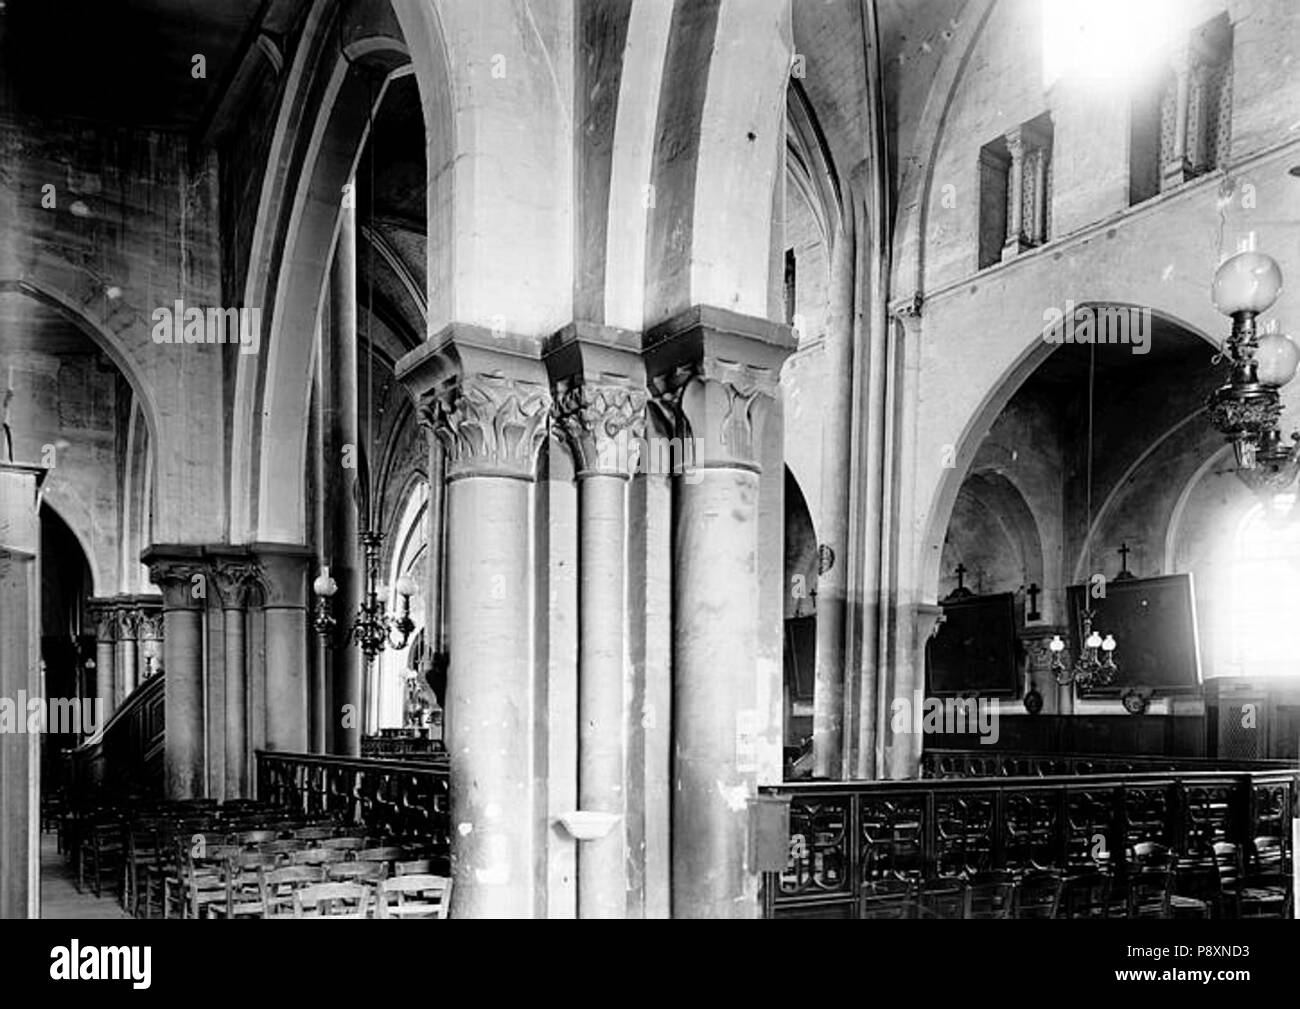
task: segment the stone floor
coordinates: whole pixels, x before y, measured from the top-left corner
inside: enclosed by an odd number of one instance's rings
[[[70,864],[62,854],[58,853],[55,834],[43,833],[41,839],[41,917],[48,919],[125,919],[130,917],[109,893],[98,899],[90,892],[78,893],[74,884],[74,875]]]

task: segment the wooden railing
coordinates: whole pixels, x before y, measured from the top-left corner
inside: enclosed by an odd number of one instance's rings
[[[376,838],[419,841],[432,848],[435,858],[446,859],[450,853],[449,777],[446,763],[423,759],[416,761],[344,757],[258,750],[257,755],[257,797],[292,812],[307,815],[328,814],[345,823],[363,826]]]
[[[160,673],[145,681],[127,697],[96,736],[67,752],[70,799],[74,804],[97,801],[105,797],[157,796],[162,794],[165,720],[165,674]]]
[[[1288,770],[1295,766],[1294,761],[1268,760],[1230,760],[1211,758],[1147,755],[1116,755],[1004,752],[978,748],[974,749],[928,749],[922,754],[921,769],[923,778],[1010,777],[1045,777],[1090,774],[1111,774],[1145,772],[1270,770]]]
[[[790,796],[790,856],[785,872],[764,875],[764,907],[767,917],[856,917],[864,891],[873,882],[887,878],[923,878],[1002,868],[1053,867],[1064,870],[1103,866],[1122,876],[1127,870],[1127,849],[1140,841],[1156,841],[1185,854],[1224,839],[1240,845],[1250,858],[1256,836],[1277,837],[1289,861],[1291,821],[1300,789],[1300,770],[1271,770],[1083,775],[1060,777],[955,778],[946,780],[794,783],[762,789],[767,794]]]

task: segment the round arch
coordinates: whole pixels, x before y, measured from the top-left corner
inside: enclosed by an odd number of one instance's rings
[[[1012,364],[983,396],[976,410],[963,427],[953,450],[952,466],[946,468],[929,498],[928,521],[919,548],[917,584],[921,600],[933,601],[937,595],[943,537],[949,523],[957,493],[972,465],[976,450],[998,416],[1027,379],[1060,346],[1046,339],[1053,327],[1046,325],[1036,333],[1031,343],[1021,351]],[[1077,310],[1116,307],[1150,312],[1153,317],[1200,339],[1209,347],[1218,348],[1218,343],[1202,329],[1167,311],[1126,302],[1097,299],[1081,302],[1076,306]]]

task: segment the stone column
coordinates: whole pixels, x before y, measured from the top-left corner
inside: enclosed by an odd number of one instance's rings
[[[41,598],[39,489],[47,471],[41,467],[6,462],[0,463],[0,695],[19,705],[20,691],[28,697],[43,696],[40,666],[40,608]],[[0,918],[39,918],[40,878],[39,798],[40,794],[40,733],[0,732]],[[26,720],[26,711],[18,710],[15,717]]]
[[[851,208],[847,227],[837,229],[831,251],[831,283],[826,343],[826,393],[822,443],[820,545],[824,547],[816,589],[816,631],[813,740],[813,775],[825,778],[843,778],[844,693],[846,677],[846,601],[849,552],[848,545],[850,478],[852,458],[852,388],[854,361],[855,247]]]
[[[1173,70],[1176,80],[1176,94],[1173,150],[1169,159],[1161,168],[1161,190],[1179,185],[1191,177],[1191,162],[1188,156],[1188,115],[1191,96],[1191,52],[1189,44],[1182,44],[1173,57]]]
[[[213,566],[213,577],[220,599],[223,612],[224,637],[225,735],[225,798],[241,798],[251,794],[248,755],[247,666],[246,630],[247,607],[250,591],[257,585],[258,569],[248,558],[219,558]]]
[[[111,601],[106,599],[96,599],[89,602],[96,629],[96,673],[95,696],[103,701],[105,722],[116,712],[118,692],[115,670],[116,645],[115,640],[116,620]]]
[[[115,707],[120,706],[139,684],[137,638],[140,619],[139,612],[130,596],[116,600],[116,669],[120,692],[115,700]]]
[[[533,572],[530,554],[531,508],[538,450],[548,428],[550,399],[545,370],[530,339],[456,324],[398,362],[397,373],[419,405],[423,423],[434,430],[446,449],[448,528],[449,675],[446,695],[453,835],[453,917],[530,917],[540,913],[539,819],[544,797],[534,793],[534,742],[537,701],[533,662]]]
[[[309,569],[313,560],[312,552],[306,546],[259,543],[250,546],[259,566],[265,622],[265,720],[267,749],[291,752],[307,751],[309,721],[307,667],[306,656],[309,642],[307,608]],[[336,713],[340,721],[350,717],[354,726],[359,725],[360,708],[350,713]]]
[[[758,912],[758,876],[746,866],[747,802],[756,792],[758,737],[768,728],[759,724],[756,644],[760,629],[758,506],[759,473],[754,430],[767,400],[776,395],[780,364],[794,347],[787,327],[707,307],[696,307],[649,332],[646,338],[647,370],[660,402],[674,417],[687,463],[678,479],[674,550],[672,909],[673,917],[755,917]],[[781,543],[767,543],[761,549],[782,549]]]
[[[561,332],[546,357],[556,389],[555,417],[569,442],[577,468],[579,529],[578,534],[579,598],[578,797],[580,809],[617,815],[618,821],[604,836],[581,842],[578,849],[578,913],[581,918],[626,918],[628,898],[626,749],[625,745],[626,585],[628,481],[644,438],[646,397],[638,334],[582,324]]]
[[[203,612],[206,606],[208,578],[200,547],[171,546],[147,548],[141,559],[149,568],[152,582],[161,588],[163,597],[165,692],[165,781],[167,797],[179,799],[204,797],[206,793]]]
[[[1024,164],[1025,146],[1022,129],[1018,126],[1005,135],[1010,161],[1008,172],[1008,196],[1007,235],[1002,254],[1003,261],[1013,258],[1026,247],[1024,230],[1023,209],[1024,187]]]
[[[325,518],[329,534],[322,548],[339,589],[331,602],[335,618],[340,621],[340,638],[358,612],[364,591],[358,506],[353,487],[360,478],[361,446],[358,415],[358,356],[355,210],[347,207],[340,212],[340,228],[333,258],[329,288],[328,325],[322,332],[323,403],[322,418],[326,460],[324,471]],[[361,750],[365,658],[361,650],[350,643],[327,650],[327,705],[325,735],[330,753],[359,757]],[[379,459],[369,459],[370,466],[379,466]]]

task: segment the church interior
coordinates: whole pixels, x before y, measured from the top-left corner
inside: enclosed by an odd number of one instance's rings
[[[1300,417],[1300,158],[1300,6],[1287,0],[226,0],[4,0],[0,24],[0,918],[1292,918],[1300,822]]]

